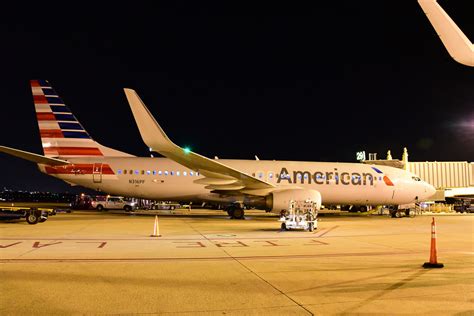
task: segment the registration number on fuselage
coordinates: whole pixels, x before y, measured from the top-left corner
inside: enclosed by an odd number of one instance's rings
[[[145,180],[133,179],[129,179],[129,184],[144,184],[145,182]]]

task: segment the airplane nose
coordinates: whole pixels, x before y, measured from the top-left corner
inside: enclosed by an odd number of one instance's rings
[[[426,184],[425,186],[426,198],[430,198],[431,197],[436,193],[436,189],[431,184],[427,183]]]

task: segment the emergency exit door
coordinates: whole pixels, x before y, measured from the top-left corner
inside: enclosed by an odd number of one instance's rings
[[[102,168],[103,164],[101,163],[94,163],[92,172],[93,178],[93,182],[96,183],[101,183],[102,179]]]

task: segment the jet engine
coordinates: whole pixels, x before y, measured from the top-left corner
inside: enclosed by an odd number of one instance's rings
[[[316,208],[319,210],[321,206],[321,195],[318,191],[314,190],[306,189],[286,189],[288,190],[277,191],[273,192],[266,197],[265,201],[266,209],[274,213],[278,214],[283,210],[288,210],[289,204],[291,200],[297,201],[301,201],[310,200],[316,203]]]

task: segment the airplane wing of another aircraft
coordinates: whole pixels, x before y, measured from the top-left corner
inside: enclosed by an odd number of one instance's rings
[[[2,146],[0,146],[0,152],[3,152],[17,157],[37,163],[45,164],[54,166],[58,166],[70,164],[68,161],[52,158],[47,157],[37,154],[24,151],[8,147]]]
[[[181,147],[175,144],[171,141],[158,123],[135,91],[131,89],[124,89],[126,95],[142,138],[145,143],[149,148],[178,163],[198,172],[206,177],[195,181],[204,185],[210,190],[217,191],[260,191],[264,194],[268,190],[276,187],[272,184],[264,181],[225,165],[215,160],[203,156]]]
[[[451,56],[455,60],[460,63],[469,66],[474,66],[474,46],[461,30],[443,9],[435,0],[417,0],[425,13]]]

